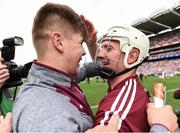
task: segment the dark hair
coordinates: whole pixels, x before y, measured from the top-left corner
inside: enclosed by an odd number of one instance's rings
[[[34,41],[38,40],[36,39],[41,39],[43,36],[43,32],[45,36],[46,35],[45,31],[49,30],[53,30],[51,29],[53,26],[57,26],[61,28],[60,30],[67,36],[73,35],[68,33],[70,31],[74,33],[78,33],[77,32],[81,33],[82,36],[84,41],[86,41],[87,37],[87,29],[84,23],[81,19],[80,17],[73,9],[66,5],[50,3],[46,3],[45,5],[41,7],[34,19],[34,22],[32,30],[33,40]]]

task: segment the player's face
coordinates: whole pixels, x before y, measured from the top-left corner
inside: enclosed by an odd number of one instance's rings
[[[106,67],[112,68],[116,73],[121,71],[124,67],[123,63],[124,55],[121,51],[120,48],[120,42],[116,40],[103,40],[100,46],[100,50],[98,52],[97,56],[97,60],[99,61]]]
[[[82,45],[83,44],[82,37],[80,34],[73,34],[71,37],[71,39],[68,39],[67,38],[65,47],[66,51],[65,49],[66,66],[67,69],[69,74],[72,75],[78,74],[77,73],[77,71],[79,67],[79,63],[82,58],[83,55],[85,55],[85,51]]]

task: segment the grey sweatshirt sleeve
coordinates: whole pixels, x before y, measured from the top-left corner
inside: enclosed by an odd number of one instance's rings
[[[99,67],[100,69],[100,64],[96,62],[89,62],[91,63],[84,64],[84,66],[79,69],[77,76],[77,81],[78,83],[84,80],[89,77],[99,76],[99,74],[97,70],[98,70]]]
[[[151,126],[150,133],[157,132],[170,132],[168,129],[168,128],[163,125],[159,124],[155,124]]]

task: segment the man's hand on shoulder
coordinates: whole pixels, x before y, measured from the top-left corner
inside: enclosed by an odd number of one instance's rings
[[[4,116],[0,116],[0,133],[10,133],[12,130],[11,121],[12,123],[12,113],[7,113],[5,119]]]
[[[89,129],[86,131],[87,133],[90,132],[118,132],[119,117],[118,115],[113,115],[113,117],[109,124],[107,125],[100,125],[96,126],[93,128]]]

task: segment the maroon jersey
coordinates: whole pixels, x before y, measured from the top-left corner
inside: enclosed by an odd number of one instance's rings
[[[150,128],[147,119],[146,106],[148,105],[146,104],[150,102],[150,96],[149,94],[144,88],[139,81],[137,75],[135,75],[127,78],[118,84],[113,88],[111,90],[109,89],[108,93],[102,100],[99,105],[95,118],[95,125],[107,125],[111,119],[113,114],[118,114],[120,118],[118,128],[120,132],[142,132],[149,131]]]

